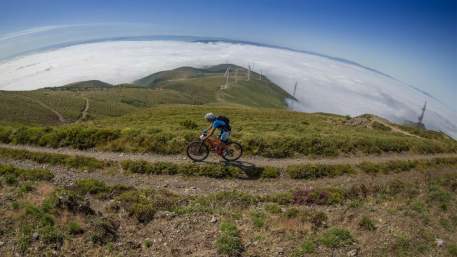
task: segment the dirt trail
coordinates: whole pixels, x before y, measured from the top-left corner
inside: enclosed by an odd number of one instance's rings
[[[16,95],[18,96],[26,98],[34,102],[35,102],[44,108],[50,111],[55,114],[60,122],[65,123],[66,121],[64,117],[57,111],[41,101],[33,98],[31,97],[26,96],[22,95]]]
[[[439,157],[457,157],[457,154],[448,153],[450,154],[430,154],[426,155],[416,154],[387,154],[370,156],[354,157],[346,157],[326,158],[312,159],[308,157],[296,158],[273,159],[255,156],[248,156],[240,159],[240,161],[250,165],[263,166],[285,167],[289,165],[302,164],[356,164],[364,161],[377,162],[383,162],[391,160],[406,160],[429,159]],[[152,154],[130,153],[101,152],[93,150],[89,151],[84,151],[68,148],[58,148],[58,149],[42,147],[23,145],[0,144],[0,147],[14,149],[22,149],[37,152],[58,153],[72,155],[78,155],[96,158],[96,159],[113,161],[132,160],[143,160],[153,162],[162,161],[176,163],[190,163],[190,161],[185,155],[164,155]],[[209,157],[206,162],[218,162],[221,160],[214,156],[215,155]]]
[[[89,107],[90,109],[89,99],[86,97],[84,97],[85,101],[85,106],[82,112],[81,113],[81,117],[75,122],[77,123],[81,122],[85,120],[86,120],[88,113]]]
[[[394,180],[410,181],[413,179],[424,179],[424,174],[420,172],[404,172],[393,174],[379,174],[375,176],[363,173],[333,177],[328,177],[312,180],[304,180],[292,179],[286,176],[275,179],[217,179],[200,176],[166,175],[149,175],[124,172],[116,168],[86,172],[75,170],[60,166],[56,166],[44,164],[40,164],[30,161],[22,161],[3,159],[0,158],[0,163],[11,164],[23,168],[47,168],[55,175],[54,184],[61,186],[69,186],[81,179],[94,179],[102,181],[111,186],[122,184],[123,185],[147,189],[166,189],[178,194],[187,195],[204,195],[211,193],[225,191],[239,191],[252,194],[263,195],[282,192],[286,192],[305,187],[338,187],[342,185],[349,187],[354,184],[359,184],[382,183]],[[451,168],[444,168],[440,169],[432,169],[434,175],[455,173],[455,170]]]
[[[394,132],[400,133],[405,135],[414,137],[418,138],[422,138],[418,136],[410,133],[390,124],[387,120],[378,117],[374,117],[373,120],[374,121],[376,121],[388,127]]]

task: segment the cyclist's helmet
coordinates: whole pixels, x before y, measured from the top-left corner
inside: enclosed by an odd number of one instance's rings
[[[205,114],[205,119],[210,122],[214,121],[216,118],[216,116],[212,113],[209,113]]]

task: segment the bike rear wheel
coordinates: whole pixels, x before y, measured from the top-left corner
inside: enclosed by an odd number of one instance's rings
[[[243,152],[241,144],[240,144],[236,142],[229,142],[226,146],[225,148],[222,156],[225,160],[230,161],[235,161],[239,159],[242,155]]]
[[[201,161],[205,160],[208,156],[209,154],[209,150],[208,146],[200,141],[194,141],[189,144],[187,148],[187,156],[191,159],[195,161]]]

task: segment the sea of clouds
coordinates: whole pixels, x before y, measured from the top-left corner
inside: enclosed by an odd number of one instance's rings
[[[395,79],[356,65],[316,55],[282,49],[245,44],[239,44],[219,42],[209,43],[170,41],[116,41],[76,45],[18,57],[0,62],[0,90],[28,90],[46,87],[53,87],[79,81],[96,79],[115,84],[130,82],[155,72],[185,66],[200,67],[225,63],[231,63],[246,67],[251,64],[256,72],[261,72],[288,92],[292,93],[295,82],[298,82],[296,97],[300,103],[289,104],[297,111],[334,113],[353,116],[365,113],[373,113],[397,122],[416,121],[425,100],[429,103],[424,121],[428,128],[445,131],[457,139],[457,114],[447,108],[440,102],[422,93]]]

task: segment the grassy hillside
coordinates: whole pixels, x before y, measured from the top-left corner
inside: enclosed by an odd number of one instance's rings
[[[199,69],[188,67],[184,67],[173,70],[156,73],[139,80],[133,84],[112,85],[96,80],[74,83],[55,88],[48,88],[31,91],[12,92],[0,91],[1,106],[0,113],[0,122],[10,122],[32,124],[54,125],[64,123],[71,123],[80,119],[87,103],[89,104],[86,119],[97,119],[107,117],[119,116],[147,108],[163,104],[190,104],[199,105],[206,104],[237,105],[261,107],[286,108],[285,98],[290,97],[287,93],[266,78],[259,80],[258,74],[253,73],[251,81],[246,81],[246,70],[240,67],[233,66],[233,70],[238,69],[238,80],[231,79],[227,89],[222,90],[220,86],[226,83],[224,73],[227,65],[218,65],[204,69]]]
[[[142,86],[154,88],[167,89],[175,90],[187,95],[193,100],[194,104],[214,103],[216,102],[224,104],[237,104],[247,106],[259,107],[282,108],[287,107],[284,99],[293,97],[265,77],[260,77],[259,73],[251,72],[250,80],[247,80],[247,70],[241,67],[228,64],[209,67],[205,69],[198,69],[190,67],[184,67],[173,70],[161,72],[148,76],[137,81],[134,83]],[[227,82],[224,75],[228,67],[230,67],[230,74],[228,84],[223,90]]]
[[[198,136],[199,130],[207,126],[202,116],[207,112],[211,111],[217,114],[223,114],[230,117],[233,129],[233,138],[243,144],[246,154],[266,156],[266,157],[319,156],[358,155],[388,153],[434,153],[457,152],[457,142],[444,135],[433,132],[422,132],[426,135],[433,134],[435,137],[421,136],[406,133],[394,124],[380,122],[372,116],[368,115],[352,119],[347,117],[338,115],[301,113],[278,109],[264,109],[244,107],[220,107],[216,105],[159,105],[159,106],[117,117],[94,120],[75,125],[68,125],[50,128],[12,127],[3,127],[0,131],[0,141],[7,143],[30,144],[55,147],[66,146],[82,149],[96,147],[102,150],[116,151],[149,152],[167,154],[183,153],[187,143]]]

